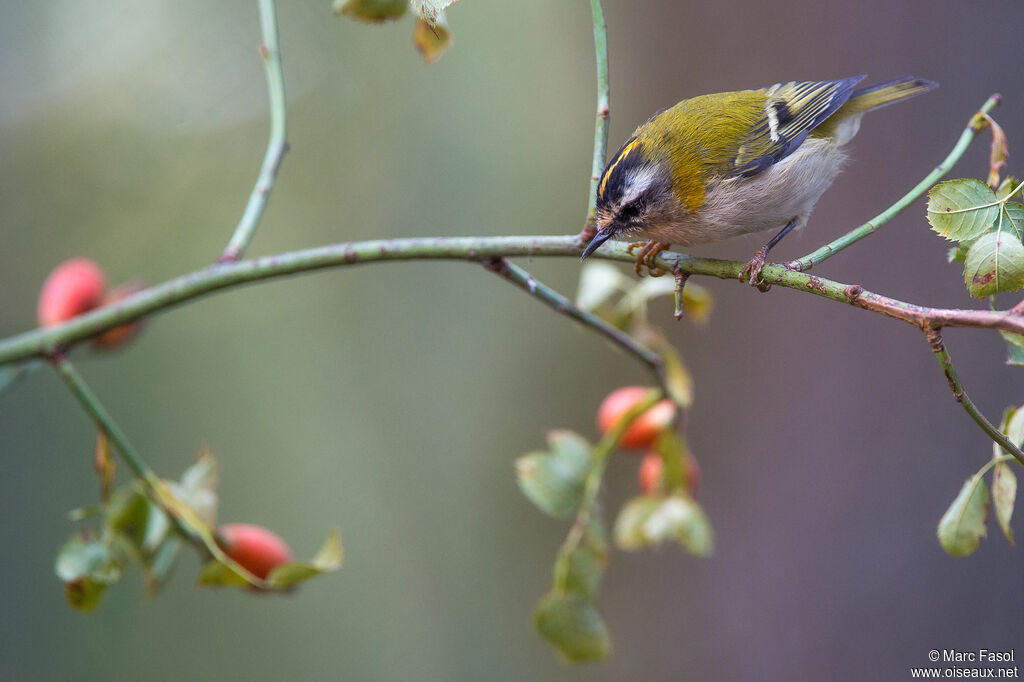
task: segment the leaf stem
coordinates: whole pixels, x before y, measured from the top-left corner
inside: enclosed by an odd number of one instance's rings
[[[992,95],[982,106],[969,122],[951,152],[940,164],[910,191],[880,214],[839,238],[800,258],[786,263],[788,268],[799,271],[805,271],[822,262],[844,249],[873,233],[906,208],[949,172],[953,165],[958,161],[975,138],[988,124],[984,117],[1001,101],[1000,95]]]
[[[243,214],[226,248],[220,257],[219,262],[234,262],[241,257],[251,241],[264,212],[282,160],[288,149],[286,100],[284,76],[281,55],[275,0],[259,0],[259,6],[262,40],[259,50],[265,66],[270,108],[270,136],[260,172]]]
[[[581,242],[588,242],[596,232],[595,217],[597,188],[607,155],[609,109],[610,105],[608,60],[607,53],[607,33],[601,0],[591,0],[596,66],[597,88],[597,108],[594,141],[592,169],[586,221],[580,236]]]
[[[982,414],[966,392],[956,372],[949,354],[944,345],[939,329],[932,327],[922,327],[925,335],[945,375],[950,388],[956,400],[981,429],[995,442],[1017,460],[1020,464],[1024,466],[1024,453],[1014,444]]]

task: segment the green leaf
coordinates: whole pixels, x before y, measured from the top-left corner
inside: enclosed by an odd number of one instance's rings
[[[1012,234],[1019,240],[1024,240],[1024,204],[1017,202],[1008,202],[1002,206],[1002,212],[1001,223],[1003,231]]]
[[[971,239],[969,240],[964,240],[949,249],[947,253],[947,262],[951,263],[956,262],[965,262],[969,249],[978,239]]]
[[[1014,545],[1014,537],[1010,522],[1014,508],[1017,485],[1016,476],[1006,462],[1001,461],[994,465],[992,484],[992,500],[996,519],[1004,535],[1010,543]]]
[[[940,520],[937,531],[939,541],[944,550],[952,556],[965,556],[974,552],[980,544],[980,538],[986,535],[986,523],[989,506],[989,492],[980,474],[975,474],[966,481],[955,499]]]
[[[676,541],[692,554],[703,557],[709,556],[713,550],[713,536],[710,524],[700,505],[681,490],[669,496],[661,497],[648,495],[635,498],[627,503],[620,512],[615,529],[616,544],[623,550],[631,551],[664,543],[669,540]]]
[[[680,438],[674,430],[668,429],[660,434],[655,446],[655,450],[660,456],[662,460],[662,478],[665,488],[670,490],[685,488],[687,483],[684,465],[684,460],[689,454],[685,441]]]
[[[565,591],[590,599],[594,598],[604,571],[608,563],[608,548],[602,521],[591,514],[590,522],[579,543],[570,556],[564,584]]]
[[[578,508],[583,494],[584,481],[591,465],[592,460],[590,444],[580,436],[570,431],[561,430],[548,433],[550,453],[530,453],[516,460],[517,481],[524,495],[544,513],[557,518],[566,518],[573,515]]]
[[[995,195],[989,187],[977,179],[967,178],[944,182],[932,188],[929,192],[929,199],[927,209],[927,218],[933,230],[947,239],[959,241],[978,237],[991,228],[997,219],[999,212],[998,206],[992,205],[995,201]]]
[[[649,547],[652,543],[645,533],[644,526],[647,520],[661,504],[664,498],[660,496],[644,495],[629,500],[620,510],[614,526],[613,533],[616,546],[625,551],[635,551]]]
[[[1000,427],[1000,431],[1005,434],[1010,441],[1019,447],[1024,443],[1024,409],[1018,408],[1008,408],[1004,413]],[[993,443],[994,458],[1007,453],[995,443]]]
[[[443,13],[438,13],[433,20],[418,18],[415,24],[413,32],[413,43],[422,56],[426,64],[434,63],[452,45],[453,39]]]
[[[1016,290],[1024,286],[1024,244],[1009,232],[1004,230],[1000,232],[991,232],[983,235],[969,248],[964,265],[964,281],[970,294],[979,299],[999,292]]]
[[[267,577],[267,581],[273,589],[288,590],[293,588],[300,583],[327,572],[332,572],[339,569],[343,560],[343,551],[339,530],[333,529],[317,554],[309,563],[295,562],[284,564],[273,569]]]
[[[225,586],[252,587],[248,579],[229,566],[216,560],[209,560],[201,569],[197,581],[197,586]]]
[[[78,533],[70,538],[61,549],[55,563],[55,573],[64,582],[66,599],[73,608],[85,611],[91,611],[97,607],[107,587],[120,579],[121,569],[105,543],[82,533]]]
[[[1000,330],[1000,333],[1007,345],[1007,357],[1006,364],[1019,366],[1024,365],[1024,336],[1014,333]]]
[[[165,513],[143,493],[140,485],[135,482],[125,487],[119,489],[111,496],[107,511],[107,526],[111,533],[124,542],[133,551],[138,553],[140,557],[149,557],[165,539],[170,528],[170,521]]]
[[[369,23],[379,23],[396,19],[402,16],[410,6],[407,0],[333,0],[332,7],[334,13],[340,15],[347,15],[354,19]]]
[[[1011,196],[1010,192],[1015,189],[1020,184],[1018,179],[1012,176],[1006,176],[1003,180],[995,192],[995,198],[1001,200]]]
[[[152,558],[143,564],[147,589],[150,595],[155,595],[166,582],[175,564],[183,542],[177,535],[169,535],[153,554]]]
[[[560,651],[566,660],[573,662],[596,661],[604,658],[610,653],[610,638],[606,627],[595,605],[589,600],[579,595],[562,593],[555,591],[544,597],[539,604],[535,613],[535,626],[540,635]]]

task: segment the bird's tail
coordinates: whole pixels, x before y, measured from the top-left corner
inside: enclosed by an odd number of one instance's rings
[[[927,80],[906,76],[855,90],[843,108],[843,113],[861,113],[888,105],[901,100],[918,95],[938,87],[937,83]]]

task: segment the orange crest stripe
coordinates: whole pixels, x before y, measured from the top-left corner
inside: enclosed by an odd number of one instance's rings
[[[613,162],[608,167],[603,176],[598,192],[599,196],[603,197],[608,180],[615,167],[639,144],[640,139],[634,139],[633,141],[624,146]]]

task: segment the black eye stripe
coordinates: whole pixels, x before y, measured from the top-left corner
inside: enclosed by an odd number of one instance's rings
[[[639,216],[643,207],[642,203],[639,201],[634,201],[620,208],[617,217],[620,221],[626,221]]]

